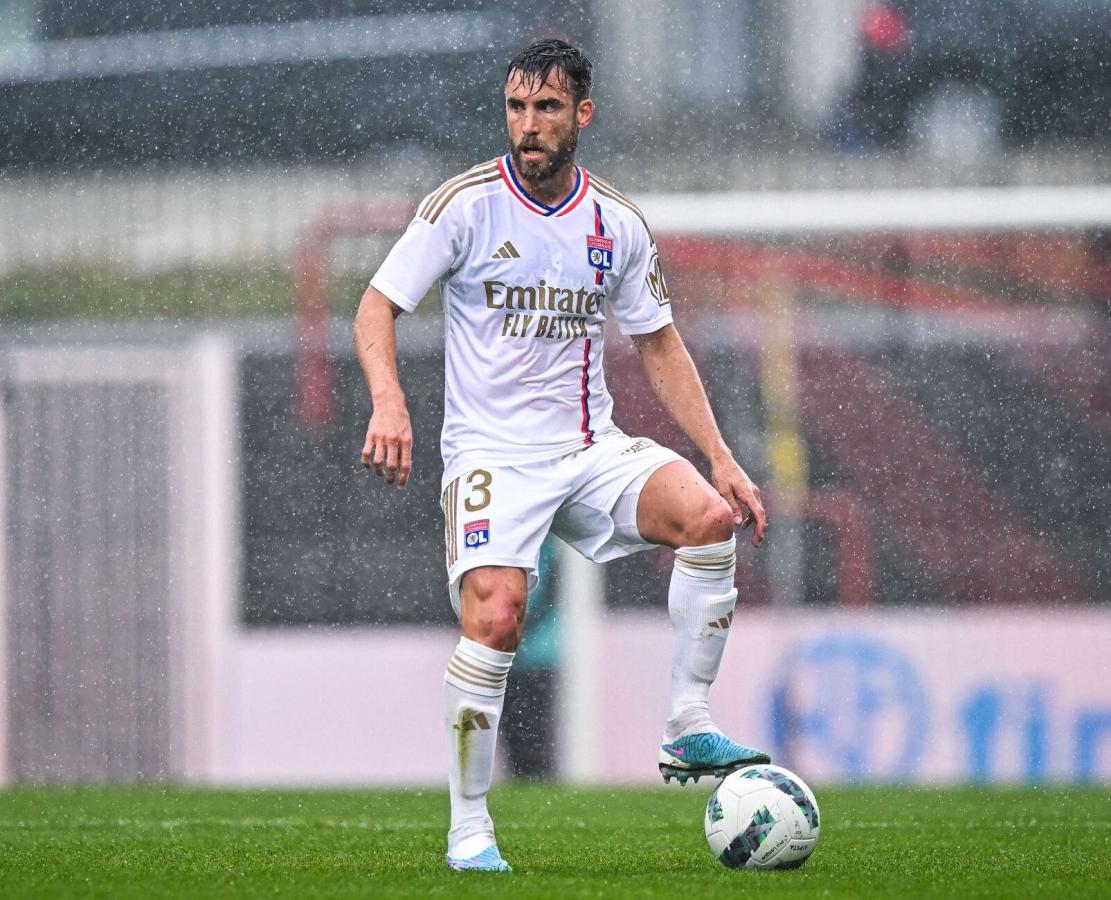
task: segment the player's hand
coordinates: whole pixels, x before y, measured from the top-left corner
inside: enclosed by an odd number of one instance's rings
[[[412,432],[410,419],[405,402],[401,400],[376,403],[369,422],[365,443],[361,453],[361,460],[364,467],[371,468],[389,484],[396,482],[399,487],[406,486],[412,467]]]
[[[767,516],[762,500],[762,492],[734,460],[729,459],[712,464],[711,480],[715,488],[728,503],[733,513],[735,525],[745,529],[754,524],[751,542],[754,547],[759,547],[764,539],[768,524]]]

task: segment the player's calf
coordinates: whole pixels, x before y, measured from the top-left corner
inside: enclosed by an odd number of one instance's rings
[[[448,834],[448,863],[454,868],[483,868],[493,864],[487,850],[492,847],[498,859],[493,827],[486,800],[492,779],[497,733],[503,707],[507,677],[515,655],[489,648],[462,636],[449,662],[444,679],[445,722],[449,743],[449,790],[451,806],[451,827]]]
[[[718,673],[727,638],[733,627],[737,592],[733,585],[736,562],[736,542],[731,533],[727,540],[702,546],[678,547],[669,592],[669,612],[673,628],[672,687],[670,712],[659,754],[659,768],[666,781],[675,776],[681,783],[707,775],[720,777],[745,765],[769,762],[769,756],[762,751],[736,743],[725,737],[715,725],[709,712],[709,690]]]
[[[669,718],[664,735],[665,743],[684,735],[717,731],[709,714],[709,690],[718,673],[726,641],[732,629],[737,592],[733,585],[736,559],[735,538],[731,537],[726,541],[701,546],[677,548],[669,591],[668,603],[673,632],[672,678]]]

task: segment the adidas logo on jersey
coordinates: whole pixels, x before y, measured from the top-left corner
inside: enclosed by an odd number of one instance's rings
[[[506,240],[491,257],[493,259],[499,259],[520,258],[520,255],[512,243],[513,242]]]

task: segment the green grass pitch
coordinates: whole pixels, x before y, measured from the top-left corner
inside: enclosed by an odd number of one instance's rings
[[[0,897],[15,897],[563,897],[1013,897],[1111,897],[1111,791],[1104,789],[818,789],[823,831],[816,852],[802,869],[782,872],[729,871],[710,856],[702,832],[702,814],[709,786],[579,790],[552,785],[498,785],[491,800],[503,852],[516,869],[511,875],[453,874],[442,863],[447,798],[442,791],[217,791],[170,788],[19,788],[0,792]]]

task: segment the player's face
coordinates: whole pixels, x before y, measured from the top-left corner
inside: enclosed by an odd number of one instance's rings
[[[553,178],[573,163],[579,131],[590,123],[594,104],[588,99],[577,102],[563,79],[559,70],[554,70],[542,85],[515,72],[511,73],[505,88],[506,113],[511,153],[515,169],[527,181],[541,183]]]

